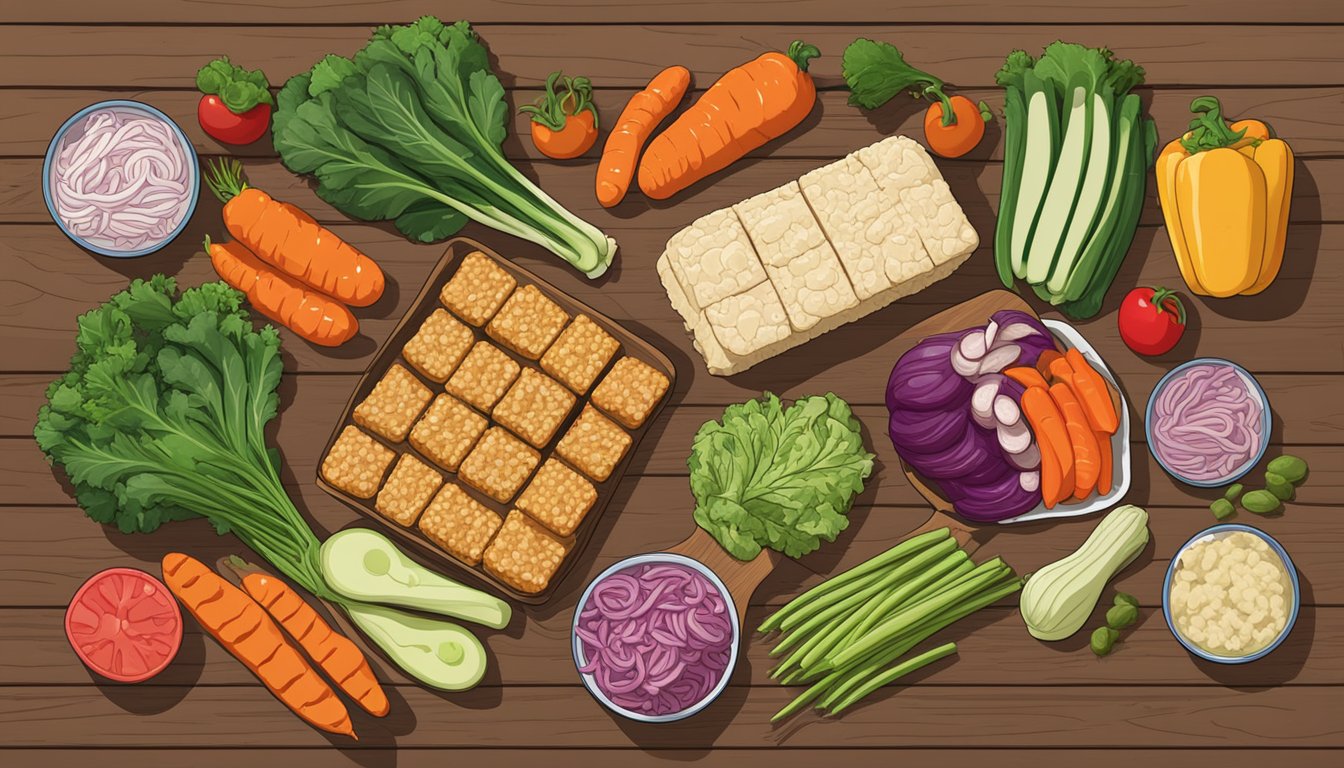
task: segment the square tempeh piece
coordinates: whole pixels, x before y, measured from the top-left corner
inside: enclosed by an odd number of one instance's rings
[[[481,341],[476,343],[446,385],[447,391],[488,414],[519,374],[520,365],[505,353],[488,342]]]
[[[487,427],[488,421],[462,402],[448,394],[439,394],[411,431],[409,441],[414,448],[445,469],[455,471]]]
[[[393,364],[369,394],[353,411],[353,418],[356,423],[394,442],[403,441],[417,417],[429,402],[432,392],[401,364]]]
[[[517,507],[539,521],[556,534],[563,537],[571,535],[597,500],[597,491],[589,481],[557,459],[551,458],[542,465],[517,501]]]
[[[357,498],[368,499],[374,496],[386,471],[395,456],[394,452],[354,426],[345,427],[321,464],[320,473],[325,481]]]
[[[405,527],[411,526],[443,482],[443,477],[437,470],[410,454],[403,454],[376,498],[375,507],[379,513]]]
[[[502,518],[496,513],[471,497],[464,489],[450,482],[440,490],[419,520],[418,527],[433,542],[466,564],[473,566],[479,564],[483,552],[502,524]]]
[[[510,512],[498,534],[483,554],[483,562],[487,571],[519,591],[529,594],[540,593],[549,586],[551,578],[559,568],[567,552],[567,545],[549,535],[543,527],[529,519],[521,512],[515,510]]]
[[[517,290],[506,302],[486,328],[488,334],[506,347],[529,359],[536,360],[541,356],[556,338],[569,320],[568,314],[557,304],[548,298],[534,285],[525,285]]]
[[[565,329],[541,359],[541,368],[578,394],[586,393],[608,362],[620,347],[620,343],[586,315],[580,314]]]
[[[601,482],[606,480],[623,457],[631,444],[633,438],[618,425],[588,404],[557,445],[556,453],[594,480]]]
[[[618,361],[594,390],[591,399],[593,404],[629,428],[635,429],[642,425],[650,413],[669,388],[669,380],[665,375],[642,361],[627,355]]]
[[[473,252],[465,257],[454,275],[440,292],[440,301],[458,316],[475,326],[481,326],[494,316],[516,285],[516,280],[489,257],[479,252]]]
[[[446,381],[472,346],[474,335],[469,327],[457,320],[444,309],[436,309],[424,322],[416,333],[403,349],[403,356],[415,369],[428,378],[439,383]]]
[[[516,433],[536,448],[542,448],[549,442],[561,424],[573,409],[576,399],[572,393],[557,381],[531,368],[525,368],[514,384],[496,406],[493,415],[496,422]]]
[[[539,453],[501,427],[491,427],[459,467],[459,479],[501,503],[506,502],[513,498],[535,469],[540,459]]]

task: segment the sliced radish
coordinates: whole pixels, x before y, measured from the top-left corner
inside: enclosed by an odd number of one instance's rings
[[[987,349],[986,336],[983,331],[970,331],[963,337],[958,345],[958,349],[964,357],[970,360],[979,360],[985,356]]]
[[[1000,424],[997,428],[997,436],[1000,447],[1007,453],[1011,455],[1020,454],[1029,449],[1033,445],[1032,434],[1026,425],[1020,421],[1012,425]]]
[[[976,376],[979,370],[979,360],[970,360],[961,354],[959,347],[954,347],[950,354],[950,358],[952,367],[956,373],[964,378],[972,378]]]
[[[1005,344],[988,352],[979,362],[978,372],[981,374],[998,373],[1017,362],[1022,349],[1016,344]]]
[[[1039,490],[1040,482],[1039,472],[1031,471],[1020,473],[1019,478],[1019,485],[1023,491],[1030,493],[1034,493]]]
[[[971,399],[971,411],[978,424],[987,428],[993,428],[997,426],[994,411],[994,402],[998,393],[1003,376],[998,374],[985,375],[977,380]]]
[[[1034,442],[1024,451],[1017,454],[1007,454],[1006,457],[1010,464],[1021,470],[1035,470],[1039,468],[1041,461],[1041,456],[1038,445]]]
[[[1021,411],[1016,401],[1010,395],[1000,394],[993,399],[993,412],[996,420],[1001,424],[1010,426],[1018,423],[1021,418]]]
[[[990,320],[986,327],[984,332],[986,348],[988,349],[994,346],[999,326],[996,321]]]
[[[1000,342],[1009,342],[1040,334],[1039,330],[1026,323],[1013,323],[1002,328],[997,332],[996,337]]]

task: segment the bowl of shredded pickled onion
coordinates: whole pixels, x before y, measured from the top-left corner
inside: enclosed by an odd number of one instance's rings
[[[722,693],[736,664],[740,629],[733,601],[725,585],[710,569],[693,559],[668,552],[633,556],[608,568],[589,584],[578,603],[573,624],[573,656],[584,685],[606,708],[635,721],[658,723],[681,720],[700,712]]]
[[[1272,424],[1272,414],[1267,396],[1250,372],[1233,362],[1218,358],[1198,358],[1173,368],[1160,380],[1150,396],[1146,417],[1147,439],[1151,452],[1165,471],[1186,484],[1198,487],[1218,487],[1235,481],[1251,470],[1263,456],[1269,441]]]
[[[160,250],[184,230],[196,205],[201,182],[195,150],[179,126],[163,113],[147,104],[126,100],[110,100],[92,104],[73,115],[57,130],[46,153],[43,175],[43,191],[48,210],[63,232],[80,246],[101,255],[122,258],[141,256]]]

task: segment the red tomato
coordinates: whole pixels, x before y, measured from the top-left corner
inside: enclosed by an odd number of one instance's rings
[[[104,677],[120,682],[131,683],[141,682],[159,673],[172,661],[179,649],[183,631],[181,614],[176,601],[163,583],[143,571],[127,568],[111,568],[95,574],[81,586],[69,603],[65,618],[65,631],[70,644],[83,663]]]
[[[217,95],[206,94],[202,97],[198,106],[198,120],[204,131],[213,138],[223,143],[237,145],[250,144],[263,136],[268,129],[272,107],[268,104],[260,104],[241,114],[236,114],[229,109]]]
[[[1142,355],[1161,355],[1171,350],[1178,342],[1185,331],[1187,318],[1186,310],[1174,291],[1164,288],[1139,287],[1129,292],[1120,305],[1118,316],[1119,332],[1124,342],[1135,352]]]
[[[981,140],[985,132],[986,118],[977,105],[963,96],[953,96],[949,99],[955,121],[948,125],[943,125],[944,113],[942,101],[935,101],[927,110],[924,121],[926,140],[930,150],[940,156],[948,158],[960,157],[972,150]]]

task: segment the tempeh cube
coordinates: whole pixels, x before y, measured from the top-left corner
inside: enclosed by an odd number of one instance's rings
[[[477,565],[481,560],[482,553],[502,524],[502,518],[495,512],[474,499],[457,484],[448,483],[440,490],[419,520],[418,527],[430,539],[452,555],[468,565]]]
[[[353,418],[356,423],[394,442],[403,441],[417,417],[429,402],[432,393],[423,383],[400,364],[393,364],[364,400],[353,410]]]
[[[352,425],[345,427],[322,462],[319,472],[325,481],[357,498],[368,499],[374,496],[386,471],[395,456],[395,452]]]
[[[670,382],[664,374],[638,359],[627,356],[619,359],[594,390],[591,399],[592,403],[627,427],[633,429],[640,427],[666,392]]]
[[[483,253],[474,251],[466,256],[456,272],[440,292],[440,301],[460,317],[475,326],[481,326],[494,316],[516,285],[516,280],[504,269]]]
[[[488,414],[519,374],[520,365],[506,354],[488,342],[482,341],[476,343],[448,382],[446,387],[449,392]]]
[[[375,508],[379,513],[405,527],[410,527],[444,481],[439,472],[410,454],[403,454],[376,498]]]
[[[570,391],[550,377],[531,368],[524,368],[519,377],[495,408],[493,416],[497,423],[513,431],[536,448],[542,448],[549,442],[561,424],[573,409],[576,399]]]
[[[530,476],[540,460],[539,453],[501,427],[491,427],[484,435],[459,467],[459,479],[501,503],[511,500]]]
[[[404,358],[425,377],[440,383],[445,382],[472,346],[474,335],[470,329],[443,309],[436,309],[424,322],[421,327],[403,349]]]
[[[439,394],[410,432],[409,441],[414,448],[445,469],[455,471],[461,462],[487,427],[488,421],[465,404],[448,394]]]
[[[631,436],[615,423],[588,404],[556,446],[556,453],[594,480],[601,482],[607,479],[625,454],[632,442]]]
[[[518,508],[537,520],[559,536],[570,536],[596,502],[598,494],[594,486],[584,477],[555,458],[550,458],[543,464],[516,502]]]
[[[565,329],[541,359],[541,368],[580,395],[586,393],[608,362],[620,347],[620,343],[586,315],[580,314]]]
[[[484,553],[483,562],[486,570],[501,580],[523,593],[536,594],[546,589],[567,553],[567,546],[547,533],[543,527],[529,519],[521,512],[515,510],[510,512],[499,532]]]
[[[540,358],[568,322],[569,316],[560,306],[545,296],[535,285],[525,285],[513,293],[486,328],[488,334],[506,347],[527,358],[534,360]]]

